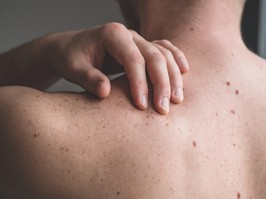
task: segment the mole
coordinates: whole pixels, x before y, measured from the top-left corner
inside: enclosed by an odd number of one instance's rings
[[[233,109],[229,111],[233,114],[235,114],[235,110],[234,111]]]
[[[228,81],[226,81],[226,85],[229,86],[232,84]]]
[[[191,31],[194,31],[194,28],[190,28]]]
[[[197,145],[196,141],[193,141],[192,143],[193,147],[197,147]]]
[[[33,134],[33,137],[36,138],[40,135],[37,134]]]
[[[237,195],[237,199],[240,199],[241,197],[241,195],[238,191]]]
[[[120,192],[117,192],[117,195],[120,195]]]
[[[239,94],[239,90],[235,90],[235,94],[238,95]]]

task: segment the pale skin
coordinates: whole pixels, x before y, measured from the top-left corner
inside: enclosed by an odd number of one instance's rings
[[[2,87],[0,94],[1,105],[0,126],[2,130],[0,137],[0,159],[2,163],[0,173],[2,195],[17,198],[98,198],[161,199],[192,198],[198,199],[227,198],[244,198],[263,199],[266,194],[266,146],[265,142],[266,136],[266,79],[266,61],[252,53],[245,47],[240,34],[240,16],[242,8],[236,1],[195,1],[190,1],[189,9],[173,4],[168,11],[163,8],[163,1],[153,1],[152,6],[152,10],[148,4],[140,8],[147,14],[141,18],[141,33],[148,40],[166,38],[183,49],[190,62],[191,70],[184,77],[186,100],[178,106],[172,106],[168,116],[160,116],[152,106],[146,111],[138,111],[129,103],[130,90],[128,80],[123,77],[112,82],[112,92],[107,99],[100,101],[86,94],[66,93],[49,94],[23,87]],[[161,23],[153,20],[154,13],[161,18]],[[172,15],[171,10],[175,13],[170,21],[163,21]],[[174,2],[186,3],[181,0]]]
[[[188,62],[183,52],[173,45],[164,46],[162,41],[157,41],[149,42],[134,31],[128,29],[123,25],[115,22],[89,29],[56,33],[52,33],[24,44],[0,55],[0,86],[8,86],[12,85],[27,86],[43,90],[50,86],[59,79],[64,78],[82,87],[87,91],[100,98],[104,98],[109,95],[111,88],[110,81],[104,71],[110,74],[125,71],[130,83],[131,95],[132,101],[138,109],[144,110],[148,108],[148,96],[147,79],[148,75],[153,81],[154,93],[154,104],[159,114],[167,114],[169,111],[169,106],[170,102],[177,104],[183,102],[183,85],[181,72],[187,72],[189,68]]]

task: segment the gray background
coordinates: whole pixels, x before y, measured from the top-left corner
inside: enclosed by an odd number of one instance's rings
[[[27,41],[51,32],[79,29],[83,28],[87,28],[113,21],[123,22],[117,3],[113,0],[36,0],[25,0],[21,1],[17,0],[0,0],[0,53]],[[260,11],[258,42],[258,53],[262,56],[266,58],[266,0],[260,0]],[[63,80],[61,80],[49,89],[49,91],[59,91],[66,90],[73,91],[78,91],[82,89]]]
[[[88,28],[109,22],[114,21],[122,22],[122,17],[121,17],[118,5],[114,0],[36,0],[25,0],[21,1],[17,0],[0,0],[0,53],[25,42],[48,33],[69,30]],[[73,91],[78,91],[82,89],[63,80],[61,80],[48,90],[50,91],[60,91],[64,90]]]

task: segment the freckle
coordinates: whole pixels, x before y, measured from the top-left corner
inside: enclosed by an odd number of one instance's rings
[[[234,148],[236,145],[237,144],[233,144]]]
[[[102,183],[103,182],[103,178],[101,178]]]
[[[41,96],[38,95],[35,97],[39,98]]]
[[[69,149],[67,148],[64,150],[67,152],[69,152]]]
[[[165,126],[169,126],[169,124],[167,122]]]
[[[91,177],[90,181],[92,182],[93,180]]]
[[[237,96],[239,94],[239,90],[236,90],[235,93]]]
[[[231,53],[232,56],[234,56],[234,53]]]
[[[71,172],[71,170],[68,170],[69,175]]]
[[[219,115],[216,111],[216,115],[218,118]]]
[[[120,192],[117,192],[117,195],[120,195]]]
[[[190,28],[191,31],[194,31],[194,28]]]
[[[192,143],[193,147],[197,147],[197,145],[196,141],[193,141]]]
[[[241,195],[238,191],[237,195],[237,199],[240,199],[241,197]]]
[[[226,83],[227,86],[231,86],[231,84],[228,80]]]
[[[40,135],[37,134],[33,134],[33,137],[36,138]]]
[[[57,111],[56,107],[54,110]]]
[[[25,112],[27,112],[26,108],[24,111]]]
[[[229,111],[233,114],[235,114],[235,110],[234,111],[233,109]]]
[[[148,122],[144,125],[148,126],[150,124]]]

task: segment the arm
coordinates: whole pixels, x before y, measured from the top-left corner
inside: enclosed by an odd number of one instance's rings
[[[54,63],[53,62],[56,57],[55,54],[55,41],[57,37],[56,34],[52,34],[34,40],[24,44],[7,52],[0,54],[0,86],[16,85],[27,86],[35,88],[42,90],[47,88],[60,78],[59,74],[55,70],[53,67]]]
[[[146,69],[149,76],[154,87],[154,104],[158,112],[165,114],[169,112],[169,102],[180,103],[183,99],[182,81],[181,72],[187,71],[188,67],[187,61],[180,60],[186,60],[184,54],[169,42],[164,41],[148,42],[135,32],[127,29],[121,24],[115,23],[111,23],[90,29],[84,30],[51,34],[27,43],[0,56],[0,86],[7,85],[19,85],[28,86],[40,89],[45,89],[61,77],[63,77],[99,97],[104,98],[110,94],[110,83],[107,77],[102,71],[105,59],[108,55],[124,67],[126,73],[130,83],[131,92],[131,96],[135,105],[142,110],[148,108],[148,90],[146,74]]]

